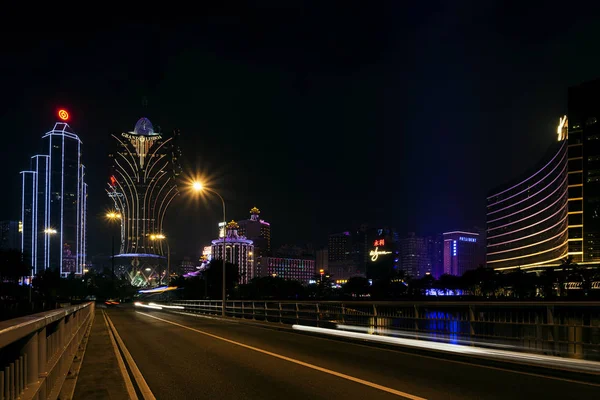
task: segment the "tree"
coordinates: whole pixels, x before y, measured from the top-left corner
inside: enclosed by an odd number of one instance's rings
[[[349,297],[359,297],[362,295],[367,295],[370,291],[370,285],[368,279],[364,277],[360,277],[352,277],[348,279],[346,283],[342,287],[342,295]]]
[[[23,261],[23,256],[21,252],[16,250],[2,250],[0,253],[0,282],[4,282],[6,281],[16,283],[23,277],[30,276],[31,274],[32,267]]]
[[[221,259],[212,259],[205,272],[208,288],[208,294],[211,299],[222,299],[222,276],[223,266]],[[234,287],[238,284],[239,278],[239,271],[237,265],[227,262],[226,263],[226,288],[229,295],[233,293]]]

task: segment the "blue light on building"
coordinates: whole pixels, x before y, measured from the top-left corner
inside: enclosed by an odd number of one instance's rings
[[[22,228],[21,249],[24,255],[24,260],[33,267],[33,275],[51,267],[59,270],[63,277],[72,273],[82,275],[85,264],[86,243],[87,187],[85,180],[85,169],[81,162],[81,141],[66,122],[57,122],[52,130],[41,137],[47,153],[31,157],[31,170],[21,172],[22,186],[22,201],[21,212]]]

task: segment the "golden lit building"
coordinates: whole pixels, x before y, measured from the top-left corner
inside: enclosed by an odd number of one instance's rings
[[[494,190],[487,198],[487,265],[498,270],[506,270],[518,268],[528,269],[541,267],[560,263],[569,254],[569,192],[568,147],[566,128],[566,117],[560,122],[558,141],[552,145],[540,164],[529,173],[517,181]]]

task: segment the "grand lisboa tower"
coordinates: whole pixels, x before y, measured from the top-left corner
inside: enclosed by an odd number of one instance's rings
[[[133,284],[140,286],[157,283],[163,280],[160,274],[164,274],[164,268],[160,268],[164,263],[168,247],[164,239],[163,223],[168,208],[178,193],[177,182],[180,171],[179,159],[181,153],[176,141],[180,131],[175,131],[168,138],[155,130],[151,122],[146,118],[141,118],[137,122],[132,132],[127,132],[112,136],[116,142],[116,151],[110,155],[112,163],[112,171],[107,187],[107,194],[112,200],[120,223],[121,239],[119,253],[114,257],[118,264],[117,274],[127,273]]]

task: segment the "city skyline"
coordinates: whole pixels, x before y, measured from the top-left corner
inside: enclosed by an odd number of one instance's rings
[[[440,232],[485,224],[485,195],[494,187],[519,175],[556,139],[552,134],[559,117],[567,112],[566,88],[595,78],[600,66],[588,49],[598,27],[584,19],[555,28],[551,12],[526,5],[519,12],[536,14],[535,21],[516,17],[509,5],[495,16],[482,5],[466,10],[450,5],[437,5],[445,11],[443,19],[432,9],[416,5],[409,17],[399,6],[384,5],[349,10],[346,23],[333,18],[336,9],[323,9],[301,22],[292,8],[285,14],[286,28],[256,12],[235,26],[222,27],[216,18],[202,17],[202,28],[180,27],[171,29],[115,24],[109,31],[94,26],[69,42],[52,33],[35,49],[25,43],[18,50],[8,49],[16,63],[4,66],[14,82],[5,82],[13,103],[0,117],[2,125],[13,133],[11,151],[1,150],[8,167],[9,188],[18,192],[21,161],[35,154],[34,139],[52,123],[56,107],[69,109],[76,132],[81,132],[90,187],[89,252],[109,254],[111,229],[102,219],[109,203],[103,193],[109,170],[106,159],[111,144],[105,139],[143,116],[171,131],[180,128],[184,168],[206,174],[228,203],[228,216],[243,219],[250,207],[257,205],[273,227],[273,245],[308,242],[324,244],[329,233],[347,230],[366,222],[373,226],[393,226],[402,232]],[[190,256],[214,238],[214,228],[220,219],[220,206],[212,199],[193,205],[181,195],[172,204],[180,211],[166,220],[165,231],[175,244],[173,252]],[[3,198],[1,220],[18,220],[18,201],[11,197]],[[43,65],[36,61],[57,53],[65,55],[55,63]],[[511,25],[511,34],[500,38],[494,31]],[[311,26],[310,35],[290,36],[287,26],[304,33]],[[261,25],[267,35],[243,34]],[[152,62],[140,63],[139,54],[152,54]],[[510,69],[497,60],[512,59]],[[578,63],[568,62],[571,54],[578,54]],[[510,150],[514,156],[508,163],[503,156]],[[407,48],[405,36],[417,37]],[[464,40],[465,32],[478,33]],[[65,68],[77,64],[87,68]],[[449,44],[444,37],[457,39]],[[102,57],[107,51],[115,57]]]

